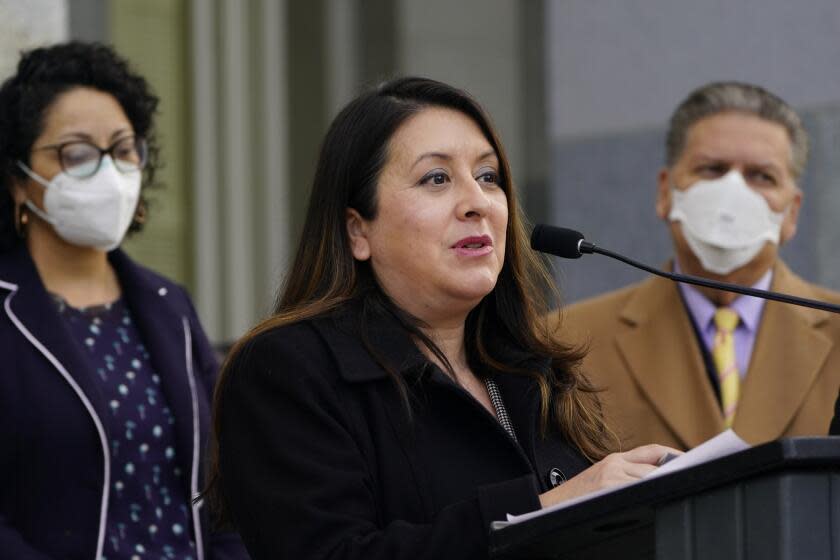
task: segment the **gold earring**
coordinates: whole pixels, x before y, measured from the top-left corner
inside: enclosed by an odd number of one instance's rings
[[[19,236],[23,237],[25,232],[24,233],[24,228],[28,223],[29,220],[28,215],[22,207],[21,205],[15,205],[15,229]]]
[[[138,205],[135,213],[134,220],[136,224],[141,225],[145,224],[147,217],[147,211],[145,203],[142,200]]]

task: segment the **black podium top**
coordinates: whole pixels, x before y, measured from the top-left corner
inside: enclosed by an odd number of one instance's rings
[[[641,482],[528,521],[492,530],[490,534],[490,553],[492,558],[549,558],[562,555],[558,551],[579,549],[589,542],[601,542],[629,535],[631,539],[652,541],[654,514],[663,505],[719,487],[773,473],[786,471],[837,470],[840,466],[840,437],[801,437],[781,439],[690,468]]]

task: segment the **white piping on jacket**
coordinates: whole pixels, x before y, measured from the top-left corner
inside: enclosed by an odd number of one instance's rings
[[[185,357],[190,390],[193,418],[193,443],[189,498],[193,521],[197,560],[204,560],[203,543],[199,513],[201,502],[196,503],[195,499],[198,495],[198,471],[200,454],[199,449],[200,440],[198,400],[196,384],[193,368],[191,332],[188,319],[182,316],[185,339]]]
[[[109,497],[111,460],[104,428],[93,406],[82,390],[65,368],[41,342],[31,334],[11,310],[10,301],[18,289],[17,285],[0,281],[0,287],[11,290],[10,294],[5,298],[4,307],[10,319],[29,342],[35,346],[53,365],[70,385],[80,399],[90,415],[94,423],[98,433],[103,452],[104,474],[100,513],[99,527],[95,560],[101,558],[103,550]]]

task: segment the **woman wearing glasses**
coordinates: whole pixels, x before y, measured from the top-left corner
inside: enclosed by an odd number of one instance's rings
[[[184,289],[133,262],[118,246],[127,232],[140,230],[147,212],[142,189],[151,182],[158,161],[152,121],[158,101],[143,80],[106,46],[72,43],[25,52],[15,74],[0,87],[0,303],[0,551],[8,558],[246,558],[237,536],[213,533],[204,508],[191,499],[202,486],[204,448],[208,432],[209,400],[218,364]]]

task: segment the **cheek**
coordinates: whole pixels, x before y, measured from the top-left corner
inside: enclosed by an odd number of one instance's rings
[[[441,224],[426,212],[389,212],[386,219],[385,213],[380,213],[380,220],[374,233],[371,237],[371,247],[374,258],[378,257],[390,263],[401,263],[398,267],[403,268],[407,266],[406,262],[410,263],[416,261],[419,255],[427,255],[430,244],[438,242],[438,232],[442,231]]]
[[[62,171],[61,166],[57,158],[57,153],[55,158],[47,157],[47,151],[40,151],[33,155],[30,162],[30,168],[41,177],[47,181],[51,181],[56,175]]]
[[[445,227],[437,215],[420,212],[413,215],[406,215],[399,225],[399,234],[403,239],[404,244],[410,249],[411,253],[416,255],[425,254],[437,249],[438,246],[442,244],[441,237]]]
[[[777,193],[762,193],[762,196],[768,205],[771,211],[775,212],[779,212],[785,209],[788,201],[785,200],[785,197],[781,196]]]
[[[496,248],[495,252],[498,264],[499,271],[504,265],[506,251],[508,220],[508,210],[506,200],[502,199],[499,203],[495,204],[492,208],[492,212],[489,217]]]
[[[430,204],[421,200],[406,206],[403,211],[394,217],[393,226],[411,247],[419,248],[432,245],[437,246],[443,244],[446,232],[452,221],[451,210],[444,204]]]
[[[37,206],[43,209],[44,207],[44,197],[46,190],[42,185],[38,184],[33,180],[29,180],[23,189],[20,191],[22,196],[20,201],[22,202],[27,199],[33,202]]]
[[[495,205],[494,204],[492,218],[493,226],[496,231],[497,236],[504,242],[508,225],[509,214],[506,199],[503,199]]]
[[[682,226],[680,222],[672,221],[668,223],[676,250],[680,253],[691,252],[690,248],[689,248],[682,231]]]
[[[764,192],[761,192],[762,197],[764,198],[770,208],[774,212],[781,212],[787,210],[795,198],[796,194],[795,189],[790,189],[787,188],[779,190],[772,190]]]

